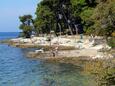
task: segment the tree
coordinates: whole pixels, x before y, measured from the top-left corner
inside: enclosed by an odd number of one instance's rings
[[[112,34],[114,31],[115,33],[115,8],[114,4],[115,6],[115,1],[113,0],[114,1],[108,0],[105,2],[99,3],[94,11],[93,15],[92,16],[92,20],[93,18],[95,25],[94,23],[95,33],[97,35],[101,35],[106,37],[106,38],[113,35]]]
[[[30,38],[32,31],[33,27],[32,23],[33,25],[33,20],[31,15],[23,15],[25,16],[21,16],[19,17],[21,24],[19,27],[23,32],[24,35],[23,36],[27,38]]]
[[[69,29],[68,31],[72,32],[70,33],[73,34],[75,27],[75,21],[73,24],[72,9],[72,5],[70,1],[71,0],[45,0],[41,1],[40,5],[39,3],[36,11],[37,18],[36,16],[35,23],[35,25],[36,29],[40,29],[36,31],[38,31],[42,29],[42,32],[44,28],[47,27],[45,32],[45,33],[49,33],[50,32],[46,32],[49,31],[54,30],[57,34],[58,32],[62,33],[63,31],[63,34],[66,33],[67,29]],[[47,29],[51,29],[49,30],[47,30]]]
[[[41,30],[43,33],[48,33],[46,34],[50,33],[51,29],[55,29],[53,27],[52,21],[54,23],[55,22],[54,19],[54,14],[51,10],[47,5],[44,4],[46,3],[42,3],[38,5],[36,12],[37,17],[36,17],[34,25],[35,25],[36,29],[38,32],[38,34]],[[43,4],[43,5],[42,6],[42,4]]]
[[[112,33],[115,32],[114,27],[115,29],[115,0],[42,0],[38,5],[36,11],[36,17],[34,21],[35,29],[38,34],[41,30],[43,34],[44,33],[45,33],[49,34],[51,30],[53,30],[57,33],[59,33],[59,32],[64,34],[68,31],[74,34],[76,33],[76,26],[80,24],[81,25],[83,25],[85,32],[85,33],[89,35],[92,34],[106,36],[111,36]]]

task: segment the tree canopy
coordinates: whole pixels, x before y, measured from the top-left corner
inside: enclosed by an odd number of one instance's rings
[[[22,24],[20,25],[20,29],[21,29],[25,32],[31,31],[32,30],[31,25],[26,26],[28,25],[24,24],[29,21],[27,20],[32,20],[34,25],[35,29],[34,31],[38,34],[42,34],[41,33],[45,34],[49,34],[51,30],[54,30],[57,35],[58,33],[65,34],[76,34],[76,28],[78,32],[90,35],[91,34],[105,36],[112,36],[114,35],[111,35],[115,33],[115,0],[43,0],[37,5],[36,12],[36,17],[33,21],[31,15],[26,15],[19,17]],[[82,27],[80,28],[79,29],[79,24]]]
[[[31,15],[23,15],[25,16],[20,16],[19,18],[21,23],[19,27],[23,32],[22,31],[22,36],[27,37],[25,38],[30,38],[32,32],[33,26],[32,27],[33,20]]]

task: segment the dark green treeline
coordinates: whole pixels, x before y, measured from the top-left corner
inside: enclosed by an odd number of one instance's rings
[[[23,23],[20,26],[20,28],[23,32],[25,34],[30,34],[34,31],[37,35],[42,34],[49,34],[52,30],[57,34],[55,35],[64,34],[69,34],[73,35],[79,33],[81,34],[82,33],[90,35],[91,34],[96,35],[109,36],[113,36],[115,31],[115,0],[43,0],[37,5],[36,14],[35,12],[36,18],[34,19],[31,18],[33,17],[27,17],[31,15],[25,15],[20,17],[20,21]],[[33,24],[25,24],[25,22],[28,23],[28,22],[30,23],[31,22]]]

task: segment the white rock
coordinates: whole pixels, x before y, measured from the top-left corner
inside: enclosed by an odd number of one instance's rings
[[[44,50],[42,49],[38,49],[40,50],[35,50],[35,53],[40,53],[38,52],[44,53]]]
[[[112,48],[106,44],[105,47],[105,49],[110,50]]]
[[[97,55],[91,58],[96,59],[101,59],[105,57],[101,55]]]

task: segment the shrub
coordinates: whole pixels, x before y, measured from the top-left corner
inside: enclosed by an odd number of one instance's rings
[[[113,48],[115,48],[115,37],[113,37],[108,40],[108,45],[112,47]]]

